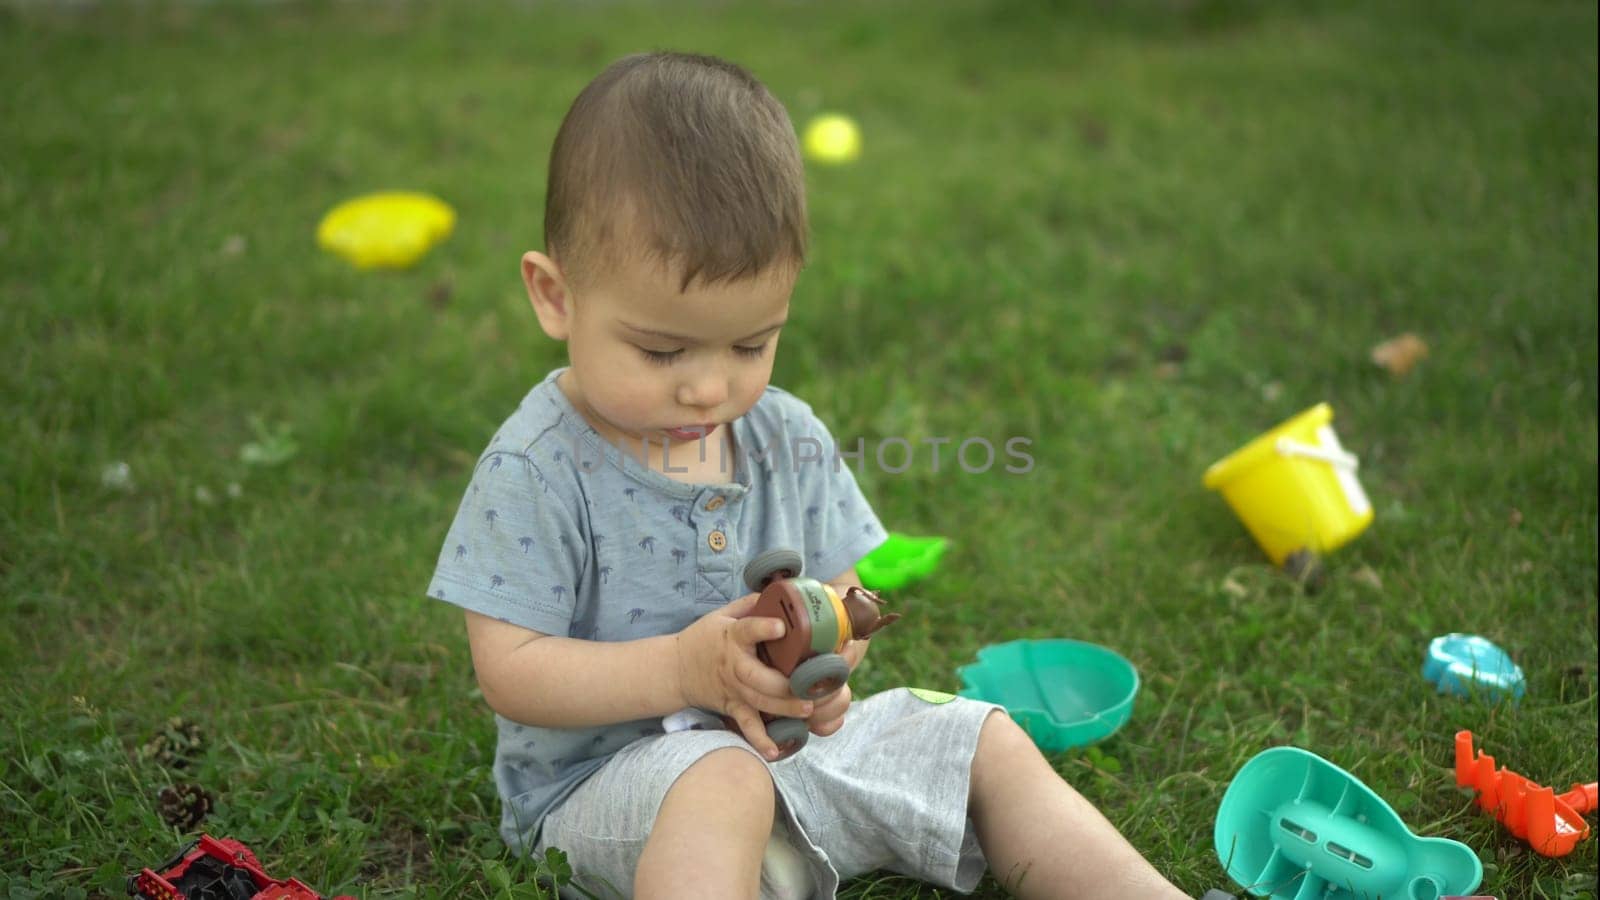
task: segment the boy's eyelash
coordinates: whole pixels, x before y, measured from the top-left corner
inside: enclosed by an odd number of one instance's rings
[[[672,351],[659,351],[641,347],[640,352],[644,354],[647,360],[655,364],[664,366],[672,364],[684,351],[680,349]],[[751,358],[758,358],[764,355],[768,346],[768,342],[757,346],[747,346],[735,345],[733,349],[740,356]]]
[[[650,362],[660,365],[669,365],[684,352],[681,349],[672,351],[656,351],[641,347],[640,350]]]

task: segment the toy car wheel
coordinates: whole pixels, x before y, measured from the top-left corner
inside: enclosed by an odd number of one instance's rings
[[[790,688],[795,696],[814,700],[829,696],[839,690],[845,683],[850,673],[849,665],[842,655],[830,653],[815,656],[801,663],[790,675]]]
[[[767,733],[780,750],[780,759],[790,756],[805,746],[809,738],[809,730],[804,720],[793,718],[778,718],[767,724]]]
[[[803,558],[799,552],[788,549],[773,549],[762,553],[753,559],[744,567],[743,578],[746,585],[752,592],[760,592],[773,580],[781,578],[791,578],[801,576],[803,569]]]

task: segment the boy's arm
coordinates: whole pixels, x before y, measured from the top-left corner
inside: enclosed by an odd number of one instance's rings
[[[760,662],[754,651],[756,643],[782,636],[782,620],[747,616],[758,596],[752,593],[698,619],[680,633],[623,642],[588,641],[542,634],[469,611],[465,614],[475,670],[486,701],[494,711],[511,720],[552,728],[579,728],[662,716],[693,705],[732,716],[752,745],[770,757],[778,753],[761,722],[759,712],[803,718],[811,714],[812,704],[790,694],[786,677]]]
[[[616,643],[592,642],[543,634],[466,610],[467,631],[477,680],[487,703],[496,712],[513,721],[555,728],[589,727],[660,715],[682,708],[675,677],[676,665],[673,635]]]

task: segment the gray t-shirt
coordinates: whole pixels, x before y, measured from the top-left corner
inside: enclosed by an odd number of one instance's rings
[[[834,439],[805,402],[770,386],[749,413],[731,424],[737,460],[728,484],[691,484],[672,480],[604,441],[579,415],[556,384],[559,369],[530,391],[488,444],[477,465],[440,555],[427,595],[540,633],[603,641],[625,641],[680,631],[701,616],[749,592],[740,579],[745,562],[762,552],[783,547],[803,553],[806,576],[828,580],[846,571],[888,536],[856,484],[848,459],[836,456]],[[545,814],[624,745],[664,730],[656,718],[578,730],[551,729],[517,723],[497,715],[498,739],[494,773],[503,804],[501,834],[512,847],[530,848]]]

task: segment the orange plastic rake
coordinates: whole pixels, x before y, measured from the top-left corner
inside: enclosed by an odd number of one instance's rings
[[[1560,857],[1569,854],[1578,842],[1587,838],[1591,829],[1582,816],[1597,809],[1597,783],[1574,784],[1568,792],[1556,796],[1554,791],[1506,768],[1496,770],[1494,757],[1479,751],[1474,753],[1472,731],[1462,730],[1456,734],[1456,779],[1458,785],[1476,790],[1478,807],[1490,812],[1517,837],[1527,842],[1535,852],[1548,857]]]

